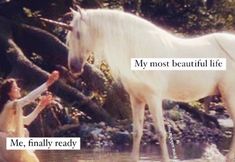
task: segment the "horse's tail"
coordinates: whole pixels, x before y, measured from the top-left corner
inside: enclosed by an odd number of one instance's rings
[[[214,35],[214,39],[216,43],[219,47],[226,55],[229,59],[231,59],[235,64],[235,56],[232,54],[235,53],[235,49],[234,45],[235,39],[235,35],[230,34],[226,33],[222,34],[224,35],[220,34]]]

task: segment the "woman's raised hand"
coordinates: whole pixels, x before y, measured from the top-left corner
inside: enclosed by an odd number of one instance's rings
[[[52,95],[48,92],[47,94],[40,97],[39,106],[43,107],[44,108],[51,103],[52,103],[53,99]]]
[[[52,72],[49,77],[47,81],[47,85],[50,86],[56,81],[59,79],[59,72],[55,70],[55,71]]]

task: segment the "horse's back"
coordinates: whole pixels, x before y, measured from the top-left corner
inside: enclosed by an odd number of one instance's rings
[[[235,35],[230,33],[217,33],[213,34],[214,38],[215,36],[216,42],[225,53],[234,61],[235,61]]]

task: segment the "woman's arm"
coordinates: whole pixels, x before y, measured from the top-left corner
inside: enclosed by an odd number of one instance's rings
[[[58,71],[53,71],[46,82],[39,87],[34,90],[24,97],[20,99],[16,100],[17,104],[17,105],[22,107],[28,104],[33,101],[37,98],[44,92],[46,91],[49,86],[53,84],[57,79],[58,81],[59,75]]]
[[[49,94],[49,95],[42,96],[39,103],[36,108],[35,108],[33,112],[26,116],[25,115],[23,120],[24,124],[25,125],[29,125],[36,119],[38,115],[47,105],[51,103],[53,99],[52,97],[53,96]]]
[[[46,91],[48,87],[47,84],[48,83],[45,83],[43,84],[34,90],[24,97],[20,99],[17,99],[16,101],[18,106],[22,107],[30,103],[31,102],[32,102],[42,94],[42,93]]]

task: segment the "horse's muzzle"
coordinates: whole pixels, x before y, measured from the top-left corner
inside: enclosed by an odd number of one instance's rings
[[[83,65],[84,65],[83,61],[81,61],[77,59],[71,59],[69,65],[69,67],[72,73],[80,73],[80,75],[83,71]]]

